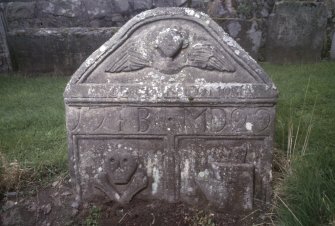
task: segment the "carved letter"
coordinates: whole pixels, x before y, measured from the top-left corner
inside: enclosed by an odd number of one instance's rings
[[[247,118],[247,114],[246,114],[245,110],[241,109],[236,109],[231,113],[232,127],[233,131],[240,132],[246,131],[245,126]]]
[[[190,130],[194,132],[205,132],[206,130],[206,110],[208,109],[204,108],[199,109],[197,108],[188,108],[190,109],[185,108],[185,126]]]
[[[211,108],[210,110],[211,120],[210,127],[212,132],[219,132],[223,130],[225,126],[226,122],[226,115],[224,110],[219,108]]]
[[[119,128],[118,129],[120,133],[122,130],[123,121],[122,114],[122,110],[120,110],[119,113],[119,126],[118,124]]]
[[[149,128],[150,127],[150,123],[149,118],[151,114],[150,113],[148,109],[144,108],[138,108],[138,131],[141,132],[146,132]]]

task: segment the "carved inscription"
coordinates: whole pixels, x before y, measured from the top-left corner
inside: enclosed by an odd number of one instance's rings
[[[150,118],[150,110],[146,108],[138,108],[138,131],[141,132],[145,132],[149,129],[150,125],[149,116]]]
[[[207,98],[211,99],[224,98],[238,98],[252,96],[253,92],[247,84],[236,85],[232,86],[216,85],[209,85],[203,84],[205,85],[189,85],[185,86],[181,91],[179,86],[170,85],[166,86],[163,93],[163,97],[168,99],[177,97],[181,96],[185,96],[195,98],[205,99]]]
[[[166,84],[164,85],[156,83],[153,85],[148,82],[141,82],[137,83],[135,82],[121,85],[116,82],[108,85],[102,84],[95,87],[82,87],[81,94],[82,92],[83,97],[93,95],[97,98],[103,93],[109,98],[116,99],[125,98],[129,100],[139,100],[137,101],[146,100],[172,100],[176,99],[185,101],[185,100],[194,102],[198,100],[200,101],[208,100],[235,99],[235,101],[241,99],[253,99],[258,98],[271,99],[268,97],[263,95],[265,91],[269,89],[269,87],[261,84],[252,84],[254,85],[238,83],[231,84],[221,83],[189,83],[182,86],[179,84]],[[153,72],[150,75],[156,78],[162,76]]]
[[[187,131],[205,132],[206,130],[207,124],[206,117],[207,109],[205,108],[198,108],[194,109],[190,108],[185,108],[184,115],[185,123],[185,127],[189,130]]]
[[[202,133],[226,134],[241,133],[261,133],[269,127],[271,120],[271,110],[267,108],[244,108],[222,107],[172,107],[168,108],[164,107],[106,107],[102,108],[74,108],[68,109],[73,112],[72,116],[76,118],[68,124],[68,128],[74,131],[82,132],[86,131],[100,133],[116,133],[120,132],[127,133],[178,133],[193,134]]]
[[[220,108],[210,108],[211,113],[210,111],[211,121],[208,123],[210,123],[210,127],[212,130],[211,132],[219,133],[220,132],[223,130],[226,124],[226,113],[224,109]]]

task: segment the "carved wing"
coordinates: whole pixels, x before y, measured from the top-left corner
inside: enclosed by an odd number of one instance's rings
[[[142,51],[142,54],[139,50],[138,47],[138,43],[134,42],[131,42],[131,43],[124,45],[121,49],[116,52],[120,55],[118,55],[116,60],[111,63],[105,71],[110,73],[127,72],[139,70],[143,68],[148,67],[151,65],[151,61],[148,53]]]
[[[219,49],[208,43],[197,43],[193,45],[192,45],[188,53],[188,58],[187,65],[185,66],[195,67],[207,70],[215,70],[223,72],[233,72],[236,70],[234,65],[227,59],[220,49]]]

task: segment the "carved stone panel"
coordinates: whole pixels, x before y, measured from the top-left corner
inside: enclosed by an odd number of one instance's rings
[[[145,137],[135,136],[126,138],[119,136],[108,136],[104,135],[84,136],[76,136],[77,148],[76,156],[78,164],[78,172],[80,172],[80,184],[83,196],[88,198],[93,194],[100,193],[100,195],[105,195],[107,199],[123,204],[127,203],[141,190],[141,196],[161,199],[165,197],[165,183],[164,179],[167,172],[164,168],[168,163],[168,155],[167,150],[164,146],[164,141],[163,137]]]
[[[264,161],[261,157],[264,151],[263,138],[246,138],[242,140],[235,137],[223,137],[199,136],[197,137],[180,137],[178,140],[178,147],[179,157],[178,162],[180,173],[180,197],[185,201],[191,203],[197,202],[199,203],[203,202],[208,203],[213,206],[218,210],[233,211],[238,210],[240,211],[252,209],[253,200],[254,178],[259,176],[259,174],[254,174],[255,167],[259,173],[262,168],[262,161]],[[203,193],[205,200],[201,200],[199,193]]]
[[[125,205],[136,198],[150,200],[156,199],[172,202],[183,202],[200,207],[209,207],[217,211],[237,214],[252,211],[256,199],[265,203],[270,201],[271,193],[271,163],[277,89],[266,74],[252,58],[214,22],[205,14],[184,8],[158,8],[142,13],[135,17],[87,59],[72,77],[64,92],[69,148],[70,172],[77,190],[77,198],[82,201],[114,202]]]

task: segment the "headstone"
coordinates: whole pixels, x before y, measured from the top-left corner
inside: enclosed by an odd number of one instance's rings
[[[326,33],[327,17],[327,8],[323,2],[314,2],[308,1],[304,2],[294,1],[280,1],[275,4],[273,15],[269,16],[266,49],[266,60],[273,63],[304,63],[320,61]]]
[[[69,147],[70,172],[77,191],[77,199],[84,202],[104,200],[125,204],[135,198],[149,200],[180,201],[201,207],[212,206],[217,211],[240,213],[251,210],[254,206],[254,199],[269,203],[271,194],[271,167],[275,111],[277,92],[276,88],[269,78],[256,62],[206,14],[185,8],[158,8],[140,14],[132,19],[84,62],[72,77],[65,90],[64,96]]]
[[[5,20],[3,14],[3,12],[0,8],[0,73],[4,72],[8,72],[12,70],[11,61],[8,47],[7,43],[6,30],[6,25]]]

